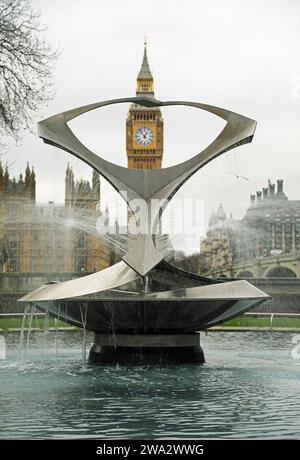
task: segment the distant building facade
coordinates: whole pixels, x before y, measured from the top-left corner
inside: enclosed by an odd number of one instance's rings
[[[0,164],[0,271],[11,272],[73,272],[84,271],[91,272],[109,266],[113,251],[110,244],[96,232],[96,222],[100,214],[100,177],[94,170],[91,184],[87,181],[75,181],[73,170],[68,166],[65,179],[65,204],[57,205],[51,202],[47,205],[40,205],[36,203],[36,181],[34,169],[27,166],[24,178],[21,174],[18,181],[10,177],[9,171]]]
[[[250,206],[245,215],[239,222],[230,217],[228,219],[222,206],[211,216],[206,237],[201,243],[199,271],[207,275],[233,277],[300,277],[300,200],[289,200],[283,190],[283,180],[277,180],[277,191],[274,184],[270,183],[260,191],[250,197]]]

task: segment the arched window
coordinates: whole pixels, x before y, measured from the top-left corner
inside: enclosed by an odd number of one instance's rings
[[[296,273],[292,270],[286,267],[279,265],[275,267],[274,267],[267,271],[267,273],[263,276],[266,278],[278,277],[287,278],[295,278],[297,277]]]

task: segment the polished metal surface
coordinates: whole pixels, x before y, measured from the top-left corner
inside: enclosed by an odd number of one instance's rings
[[[88,330],[101,333],[112,334],[183,334],[203,330],[240,315],[249,309],[255,307],[267,299],[265,298],[249,298],[241,300],[237,299],[212,299],[183,299],[175,302],[173,298],[166,301],[129,299],[107,300],[77,298],[62,300],[33,301],[41,309],[47,310],[52,316],[57,317],[75,326],[83,327],[82,318],[82,311],[87,313],[85,327]]]
[[[58,284],[48,285],[29,294],[20,300],[31,302],[74,325],[82,326],[82,309],[86,309],[87,315],[86,329],[105,334],[122,332],[146,334],[151,333],[187,333],[206,328],[236,316],[268,299],[267,295],[246,281],[242,280],[226,282],[216,281],[187,273],[165,263],[149,273],[149,291],[145,290],[144,285],[133,270],[126,274],[118,281],[122,283],[128,279],[128,284],[123,284],[121,289],[112,289],[108,288],[115,283],[110,282],[104,270],[96,275],[105,274],[106,279],[92,275],[79,279],[84,280],[94,276],[94,288],[99,289],[92,293],[90,288],[87,295],[77,295],[83,288],[75,285],[75,280]],[[119,268],[119,274],[126,264],[122,262],[114,266]],[[111,270],[111,276],[117,279],[117,271]],[[199,286],[176,288],[180,286],[189,286],[197,283],[197,277]],[[157,287],[157,278],[161,278],[161,283]],[[156,287],[163,289],[155,292]]]
[[[122,260],[121,262],[99,272],[80,278],[60,283],[46,284],[31,292],[20,299],[20,301],[41,301],[67,299],[65,300],[80,298],[83,302],[86,296],[97,294],[96,300],[131,300],[134,296],[134,301],[153,301],[162,302],[171,300],[174,302],[185,300],[206,300],[213,299],[218,300],[245,299],[249,298],[258,299],[262,298],[266,300],[269,296],[245,280],[240,280],[234,281],[187,288],[181,288],[173,290],[165,290],[162,292],[147,292],[143,290],[135,292],[123,290],[114,290],[140,278],[134,270],[130,269]]]
[[[81,297],[86,295],[108,290],[118,287],[133,281],[139,278],[136,272],[129,267],[122,261],[104,270],[83,277],[60,283],[46,284],[31,292],[20,299],[20,301],[42,301],[56,299],[61,299]]]
[[[255,121],[236,113],[217,107],[194,102],[178,101],[161,102],[152,97],[144,96],[111,100],[88,105],[55,115],[38,123],[39,136],[46,142],[61,148],[73,154],[91,166],[107,179],[116,190],[120,193],[130,206],[132,200],[139,198],[145,200],[147,204],[144,220],[149,220],[147,235],[139,238],[129,254],[124,257],[124,261],[141,276],[145,275],[163,259],[163,254],[159,254],[152,237],[157,231],[161,214],[174,194],[193,174],[219,155],[242,144],[251,142],[257,125]],[[110,105],[130,102],[149,107],[174,106],[188,106],[207,111],[223,119],[227,122],[224,128],[212,143],[200,153],[186,161],[174,166],[158,170],[132,169],[122,167],[103,159],[83,145],[68,126],[68,122],[83,114],[96,109]],[[157,207],[154,211],[153,200],[156,200]],[[151,218],[148,219],[149,215],[148,209],[151,209]],[[140,211],[139,216],[142,221],[143,217]],[[136,209],[132,209],[133,215]]]
[[[268,299],[269,296],[245,280],[236,280],[238,281],[233,281],[221,283],[183,289],[177,289],[172,291],[152,293],[147,295],[147,299],[163,301],[166,300],[179,301],[183,299],[197,300],[198,299],[204,300],[209,299],[221,299],[225,300],[236,299],[245,299],[250,298],[257,299],[261,298]]]
[[[139,220],[148,222],[147,231],[138,233],[135,240],[129,244],[127,253],[121,262],[100,272],[67,282],[47,284],[19,299],[24,302],[31,302],[72,324],[83,326],[82,311],[86,312],[86,329],[112,337],[119,333],[125,341],[128,333],[132,345],[132,334],[149,335],[147,344],[159,344],[159,334],[186,334],[201,330],[236,316],[268,299],[267,295],[246,281],[223,282],[206,278],[180,270],[166,262],[156,234],[162,213],[177,190],[197,171],[218,156],[227,151],[252,140],[256,126],[256,121],[233,112],[220,108],[195,102],[173,101],[162,102],[147,96],[106,101],[89,105],[58,114],[38,123],[39,136],[47,143],[57,146],[78,157],[95,169],[110,182],[132,208],[131,201],[137,199],[144,199],[147,205],[143,211],[139,210]],[[68,126],[69,121],[89,111],[110,105],[129,102],[148,107],[155,107],[179,105],[192,107],[210,112],[226,121],[225,127],[212,143],[199,154],[180,164],[159,170],[131,169],[122,167],[103,159],[83,145]],[[149,219],[149,208],[152,214]]]

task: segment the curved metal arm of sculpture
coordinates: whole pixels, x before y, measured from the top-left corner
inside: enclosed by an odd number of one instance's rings
[[[55,115],[38,123],[39,136],[46,142],[61,148],[73,154],[91,166],[107,179],[118,192],[127,191],[128,195],[128,201],[138,197],[146,200],[152,198],[169,199],[183,184],[190,176],[214,158],[223,153],[244,143],[251,142],[255,131],[256,122],[239,114],[220,108],[200,103],[179,101],[172,101],[162,102],[150,97],[134,97],[113,100],[92,104]],[[207,111],[225,119],[227,123],[222,131],[212,143],[200,153],[186,161],[177,165],[159,170],[144,170],[128,169],[105,160],[88,149],[82,144],[69,127],[67,123],[80,115],[101,107],[124,102],[131,102],[150,107],[178,105],[190,106]]]
[[[150,221],[150,226],[148,234],[138,236],[134,250],[125,257],[124,261],[138,273],[143,276],[164,258],[154,245],[152,235],[156,229],[162,213],[169,201],[179,188],[197,171],[216,157],[227,151],[245,143],[251,142],[255,131],[256,121],[233,112],[217,107],[199,103],[180,101],[172,101],[162,102],[150,97],[134,97],[113,100],[92,104],[55,115],[38,123],[39,136],[47,143],[54,145],[65,150],[81,159],[99,172],[117,190],[130,206],[131,201],[137,198],[145,199],[149,208],[151,199],[156,199],[159,204]],[[195,107],[212,113],[228,121],[223,130],[209,146],[197,155],[177,165],[159,170],[146,170],[128,169],[105,160],[88,149],[82,144],[69,127],[67,123],[80,115],[101,107],[124,102],[130,102],[149,107],[179,105]],[[121,194],[125,191],[126,195]]]

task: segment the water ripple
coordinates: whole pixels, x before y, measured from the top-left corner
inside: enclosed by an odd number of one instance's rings
[[[133,439],[247,438],[300,438],[300,396],[299,392],[300,368],[291,356],[291,334],[246,333],[211,333],[201,339],[208,363],[203,366],[159,368],[154,367],[132,368],[101,368],[89,367],[83,370],[80,364],[80,334],[68,332],[60,337],[60,354],[56,360],[53,344],[49,343],[47,356],[39,357],[38,352],[38,337],[33,344],[33,352],[23,362],[19,362],[16,349],[17,339],[13,334],[7,335],[8,351],[8,360],[0,362],[0,438],[80,438]]]

